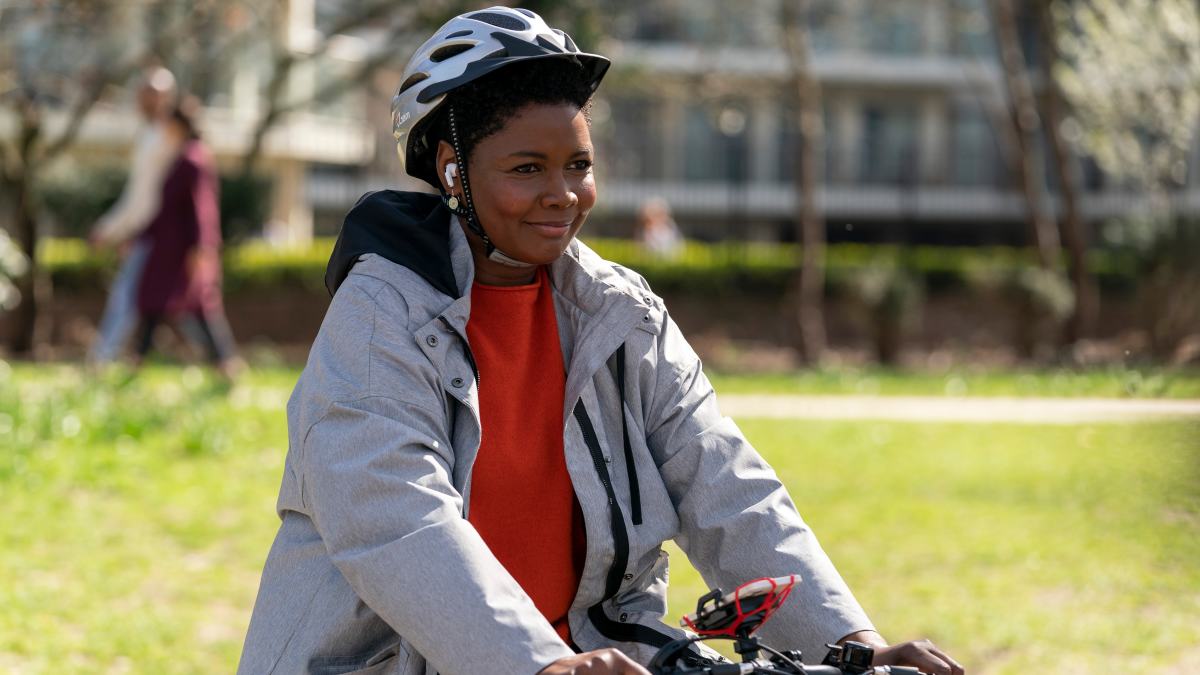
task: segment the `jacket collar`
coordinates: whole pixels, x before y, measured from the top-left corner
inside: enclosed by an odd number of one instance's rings
[[[641,291],[615,271],[612,266],[579,240],[573,238],[564,254],[549,265],[549,276],[555,292],[573,305],[583,314],[596,322],[603,318],[630,326],[647,323],[644,318],[655,306],[652,295],[646,291]],[[449,232],[450,261],[458,284],[459,297],[449,304],[439,315],[465,335],[466,326],[470,313],[470,290],[474,277],[474,263],[467,237],[461,228],[451,221]]]
[[[326,283],[332,294],[363,255],[373,253],[415,272],[446,300],[441,308],[431,307],[436,317],[465,337],[470,311],[470,290],[475,274],[472,253],[465,234],[437,195],[386,190],[364,195],[347,216],[327,269]],[[550,279],[556,294],[577,309],[580,316],[573,341],[576,352],[585,342],[600,341],[596,346],[611,353],[631,328],[637,326],[656,333],[657,322],[651,319],[657,307],[654,298],[580,241],[572,240],[563,255],[550,265]]]

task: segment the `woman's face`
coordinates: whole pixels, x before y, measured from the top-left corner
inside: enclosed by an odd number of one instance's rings
[[[522,108],[497,132],[480,141],[473,150],[469,161],[468,175],[473,203],[480,222],[495,246],[509,256],[532,264],[549,264],[560,256],[581,227],[596,199],[596,190],[592,171],[593,153],[588,123],[580,109],[570,104],[531,104]],[[480,242],[472,237],[477,279],[481,282],[499,285],[525,283],[531,279],[532,271],[503,265],[487,259]],[[443,152],[439,152],[440,173],[445,174],[445,164]],[[457,180],[450,193],[461,195],[461,185]]]

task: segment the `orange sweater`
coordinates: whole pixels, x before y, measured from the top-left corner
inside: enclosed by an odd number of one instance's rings
[[[482,440],[471,478],[469,519],[489,547],[565,641],[570,641],[567,613],[578,589],[586,547],[582,517],[565,464],[563,440],[563,407],[565,375],[549,279],[543,266],[531,285],[504,287],[475,284],[472,289],[468,339],[478,367]]]

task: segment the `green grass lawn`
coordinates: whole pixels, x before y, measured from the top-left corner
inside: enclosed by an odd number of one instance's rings
[[[945,372],[927,371],[908,371],[876,367],[759,374],[708,373],[718,391],[729,393],[903,395],[938,396],[1097,397],[1112,398],[1200,398],[1200,368],[1129,367],[1121,365],[1084,369],[1046,369],[1000,370],[981,368],[956,368]]]
[[[894,639],[929,635],[977,673],[1150,672],[1173,666],[1186,673],[1200,668],[1200,424],[1184,422],[1069,427],[742,420],[743,429],[777,469],[844,576],[885,634]],[[286,442],[283,408],[297,372],[285,369],[256,371],[228,392],[201,371],[155,366],[129,382],[113,375],[91,380],[75,367],[0,365],[0,673],[215,673],[233,671],[264,559],[277,523],[273,509]],[[671,614],[688,610],[705,587],[676,550]]]

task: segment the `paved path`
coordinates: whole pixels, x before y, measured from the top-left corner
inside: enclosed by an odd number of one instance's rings
[[[1186,418],[1200,421],[1200,400],[1103,399],[1099,398],[918,397],[912,396],[863,396],[723,395],[718,398],[723,413],[735,417],[850,420],[865,419],[930,422],[973,422],[978,423],[1007,422],[1037,424],[1069,424],[1136,421]]]

